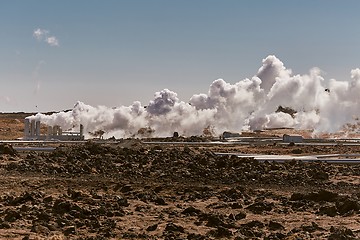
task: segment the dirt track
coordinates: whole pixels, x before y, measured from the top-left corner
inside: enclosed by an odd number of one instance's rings
[[[5,147],[7,154],[1,154],[0,201],[0,238],[25,239],[188,239],[354,239],[360,238],[360,204],[359,199],[360,165],[332,165],[324,163],[311,163],[291,162],[283,164],[277,163],[259,163],[251,159],[239,159],[235,157],[218,157],[211,151],[216,149],[180,147],[147,146],[133,140],[127,140],[111,146],[91,143],[69,147],[63,146],[51,153],[40,153],[18,154],[11,151],[11,147]],[[338,153],[352,150],[340,146],[331,150]],[[278,146],[268,146],[264,151],[277,151]],[[293,148],[281,147],[285,151],[291,152]],[[307,151],[305,146],[302,151]]]

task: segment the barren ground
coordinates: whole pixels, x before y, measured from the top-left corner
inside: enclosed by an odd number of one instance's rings
[[[60,145],[53,153],[17,153],[8,145],[0,145],[0,239],[360,239],[360,204],[359,199],[360,165],[291,162],[285,163],[259,163],[251,159],[239,159],[235,157],[217,156],[213,152],[233,152],[275,154],[293,154],[295,149],[302,154],[358,153],[360,149],[356,146],[284,146],[278,145],[224,146],[180,146],[146,145],[135,139],[120,140],[115,144],[98,144],[90,141],[84,144],[71,146]],[[3,116],[0,120],[1,138],[13,139],[22,136],[23,127],[22,123],[23,117]]]

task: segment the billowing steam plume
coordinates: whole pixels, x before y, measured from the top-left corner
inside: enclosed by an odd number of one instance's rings
[[[123,106],[116,108],[108,108],[103,106],[93,107],[78,101],[71,111],[57,113],[50,115],[38,114],[29,118],[38,119],[49,125],[59,125],[64,129],[78,128],[79,124],[84,124],[85,132],[105,131],[105,137],[114,136],[118,138],[136,136],[141,129],[147,129],[155,136],[169,136],[176,131],[180,134],[186,136],[203,134],[203,129],[210,129],[215,134],[221,134],[224,130],[237,131],[249,129],[253,130],[276,127],[291,127],[301,129],[312,129],[316,132],[334,132],[339,130],[347,123],[354,123],[360,115],[360,69],[351,70],[351,81],[324,80],[319,69],[315,68],[310,70],[309,74],[301,75],[294,75],[290,69],[286,69],[283,63],[273,55],[264,59],[262,65],[255,76],[250,79],[245,79],[233,84],[228,83],[221,79],[215,80],[210,86],[207,94],[197,94],[192,96],[189,102],[180,101],[175,92],[165,89],[156,93],[154,99],[145,107],[139,102],[135,102],[130,106]],[[282,111],[276,111],[281,106],[293,110],[293,114]]]

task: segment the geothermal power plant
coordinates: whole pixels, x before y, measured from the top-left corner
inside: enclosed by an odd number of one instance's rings
[[[204,144],[206,143],[186,142],[187,138],[193,136],[208,136],[206,144],[222,145],[227,144],[249,145],[276,144],[317,145],[359,144],[357,125],[360,120],[354,116],[360,116],[358,105],[358,94],[360,87],[360,69],[352,69],[351,74],[351,80],[346,82],[337,80],[325,81],[320,72],[315,69],[308,74],[300,75],[293,74],[291,69],[287,69],[281,61],[274,56],[270,55],[263,60],[262,65],[254,76],[232,84],[220,79],[214,80],[210,86],[207,93],[195,94],[187,101],[181,101],[175,92],[165,89],[154,94],[154,98],[144,106],[136,100],[132,105],[111,108],[104,106],[92,106],[78,101],[71,110],[47,114],[40,113],[24,118],[24,135],[22,139],[26,141],[82,141],[88,138],[118,139],[135,138],[145,139],[158,138],[166,138],[173,135],[174,131],[185,139],[181,144]],[[256,134],[264,130],[280,128],[298,130],[283,133],[270,138],[263,138]],[[241,132],[250,133],[251,137],[245,137]],[[179,144],[173,138],[169,144]],[[148,134],[142,134],[144,128]],[[339,136],[331,134],[340,132]]]
[[[267,136],[258,136],[259,131],[253,132],[251,137],[242,135],[241,133],[236,133],[225,131],[220,138],[214,137],[207,137],[205,141],[189,141],[178,141],[179,137],[177,133],[171,140],[163,141],[156,141],[156,139],[148,138],[142,139],[142,143],[146,145],[181,146],[198,146],[205,147],[210,146],[212,147],[217,146],[221,147],[232,146],[258,146],[258,147],[275,145],[292,146],[296,145],[301,146],[328,147],[341,145],[342,146],[356,146],[360,145],[360,139],[352,138],[338,138],[334,139],[326,138],[305,138],[301,135],[295,134],[285,134],[281,137]],[[63,131],[59,125],[50,125],[42,124],[40,120],[25,118],[24,123],[24,136],[21,141],[17,142],[18,144],[31,143],[37,142],[42,144],[41,147],[35,146],[20,147],[16,146],[13,148],[19,151],[54,151],[53,143],[83,143],[85,139],[84,132],[84,128],[81,123],[78,131]],[[295,160],[306,162],[318,161],[332,163],[358,163],[359,154],[335,154],[319,155],[315,154],[299,155],[284,155],[248,154],[232,152],[216,152],[215,154],[220,156],[227,155],[232,155],[241,158],[246,158],[250,157],[261,162],[267,161],[276,162],[283,162]],[[104,140],[96,137],[96,139],[102,141],[98,143],[117,144],[117,141]],[[46,133],[42,133],[41,129],[46,130]],[[16,140],[11,142],[16,144]]]
[[[41,121],[39,120],[31,120],[27,118],[24,121],[24,140],[47,140],[52,141],[50,140],[67,141],[77,141],[84,140],[83,127],[84,126],[80,124],[80,128],[79,132],[67,131],[63,131],[61,127],[58,125],[51,126],[47,126],[47,133],[45,134],[41,134]]]
[[[59,112],[49,115],[39,113],[29,117],[30,121],[38,120],[49,126],[59,125],[64,129],[71,129],[75,126],[78,132],[79,125],[83,123],[85,135],[103,130],[105,138],[115,137],[120,138],[137,137],[139,129],[150,129],[153,137],[163,137],[170,136],[176,131],[182,136],[201,136],[205,128],[211,129],[214,136],[220,136],[224,131],[239,132],[247,130],[259,130],[284,127],[302,130],[312,129],[315,137],[324,133],[335,133],[341,131],[349,124],[356,125],[360,114],[359,106],[360,76],[360,69],[352,69],[349,81],[341,81],[333,79],[325,80],[320,71],[313,69],[307,74],[293,74],[276,56],[269,56],[263,60],[262,65],[254,76],[239,81],[235,83],[229,83],[222,79],[216,79],[210,85],[207,93],[194,94],[186,102],[179,99],[177,93],[168,89],[164,89],[154,94],[154,98],[144,105],[137,100],[128,106],[121,106],[112,108],[104,106],[94,106],[78,101],[71,110]],[[356,133],[357,128],[349,128],[347,129]]]

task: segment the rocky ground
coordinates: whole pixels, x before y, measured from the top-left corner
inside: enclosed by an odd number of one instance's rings
[[[292,161],[286,163],[258,162],[252,159],[242,159],[226,156],[218,157],[214,153],[220,147],[146,145],[134,140],[124,140],[114,144],[99,144],[90,141],[84,144],[69,146],[60,146],[52,153],[17,153],[8,145],[0,145],[0,239],[190,239],[360,239],[360,234],[360,165],[330,164],[317,162],[307,163]],[[300,149],[302,153],[312,152],[314,147],[282,146],[271,145],[266,147],[248,146],[248,152],[263,151],[290,153],[295,149]],[[357,152],[357,147],[335,146],[322,152],[330,153]],[[238,148],[230,146],[219,150],[247,152],[244,147]]]

